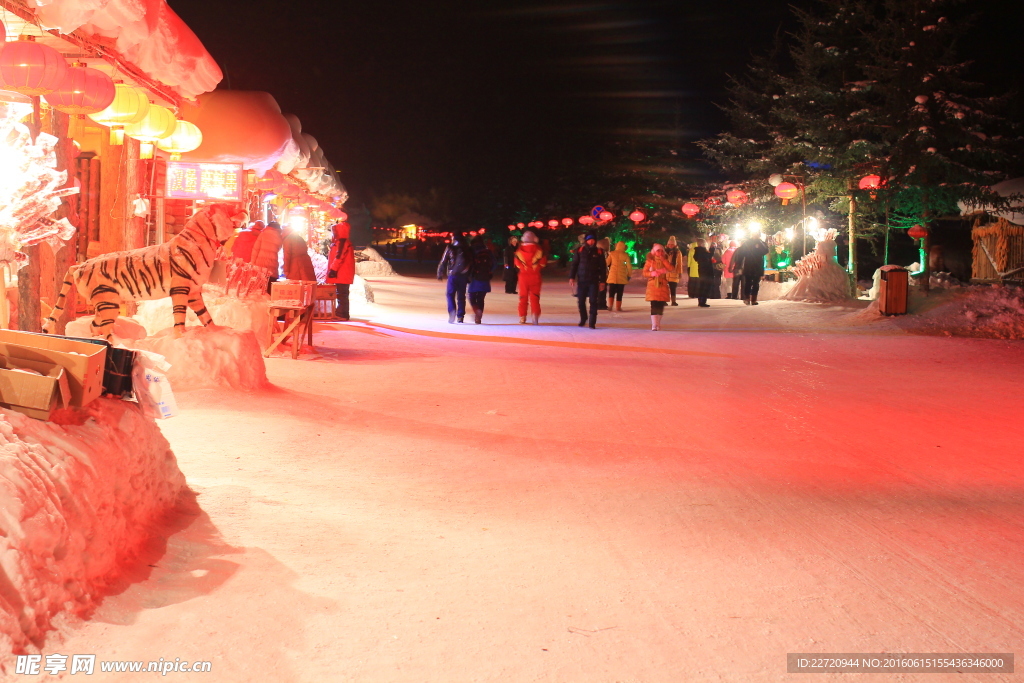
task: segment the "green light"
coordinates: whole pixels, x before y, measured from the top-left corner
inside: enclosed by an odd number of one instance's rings
[[[787,260],[782,260],[777,263],[777,267],[781,267],[779,268],[785,267],[789,264]]]

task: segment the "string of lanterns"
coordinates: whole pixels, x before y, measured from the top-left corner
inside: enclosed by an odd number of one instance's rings
[[[109,75],[80,62],[69,64],[58,50],[38,42],[30,35],[21,35],[17,41],[3,42],[0,48],[0,89],[15,92],[32,99],[37,113],[41,96],[51,108],[77,117],[88,116],[95,122],[110,128],[110,142],[114,145],[123,144],[125,134],[141,142],[140,158],[151,159],[155,145],[180,158],[180,154],[197,149],[202,141],[201,131],[193,124],[178,120],[173,112],[164,107],[150,103],[148,96],[140,89],[121,83],[115,83]],[[0,21],[0,40],[6,41],[6,28]]]
[[[577,223],[584,226],[603,225],[613,221],[615,217],[612,212],[605,210],[598,211],[596,217],[592,215],[584,215],[576,219],[569,217],[558,219],[551,219],[546,222],[537,220],[526,223],[521,222],[507,225],[510,231],[517,229],[549,227],[553,229],[563,226],[567,228]],[[634,209],[627,217],[636,224],[646,221],[648,217],[641,209]]]

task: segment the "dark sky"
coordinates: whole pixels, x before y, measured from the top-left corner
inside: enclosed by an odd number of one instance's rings
[[[741,72],[752,53],[766,51],[776,33],[792,26],[789,4],[808,5],[810,0],[590,1],[441,0],[348,2],[336,0],[169,0],[170,5],[194,30],[225,71],[224,88],[271,91],[286,112],[298,114],[306,130],[317,138],[357,200],[390,190],[420,192],[438,186],[459,202],[562,168],[595,163],[610,144],[639,135],[686,148],[695,139],[719,132],[725,121],[713,103],[724,101],[728,74]],[[983,15],[963,49],[978,60],[981,79],[997,85],[1020,82],[1024,74],[1014,46],[1024,30],[1022,3],[975,0],[970,7]]]

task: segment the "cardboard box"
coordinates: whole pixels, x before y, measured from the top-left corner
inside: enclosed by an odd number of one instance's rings
[[[77,341],[60,337],[20,331],[0,329],[0,356],[8,358],[16,364],[26,361],[38,362],[62,367],[65,371],[71,397],[70,406],[84,407],[101,395],[103,388],[103,377],[106,360],[106,346]]]
[[[302,307],[310,306],[314,297],[316,286],[316,282],[294,281],[276,281],[271,284],[271,305]]]
[[[68,406],[71,399],[68,377],[63,367],[53,364],[35,361],[0,358],[0,406],[20,412],[37,419],[48,420],[54,410]],[[15,368],[24,368],[37,371],[39,375],[19,371]]]

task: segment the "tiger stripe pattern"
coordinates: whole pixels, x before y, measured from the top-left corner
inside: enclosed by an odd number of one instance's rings
[[[121,305],[126,301],[152,300],[171,297],[175,335],[180,336],[184,332],[187,309],[191,308],[205,326],[213,322],[202,298],[201,288],[208,280],[222,243],[231,236],[239,219],[245,219],[229,205],[214,204],[199,211],[187,222],[182,231],[163,244],[98,256],[70,268],[53,309],[43,323],[43,332],[51,332],[66,304],[67,295],[73,285],[94,311],[92,334],[110,339]]]

